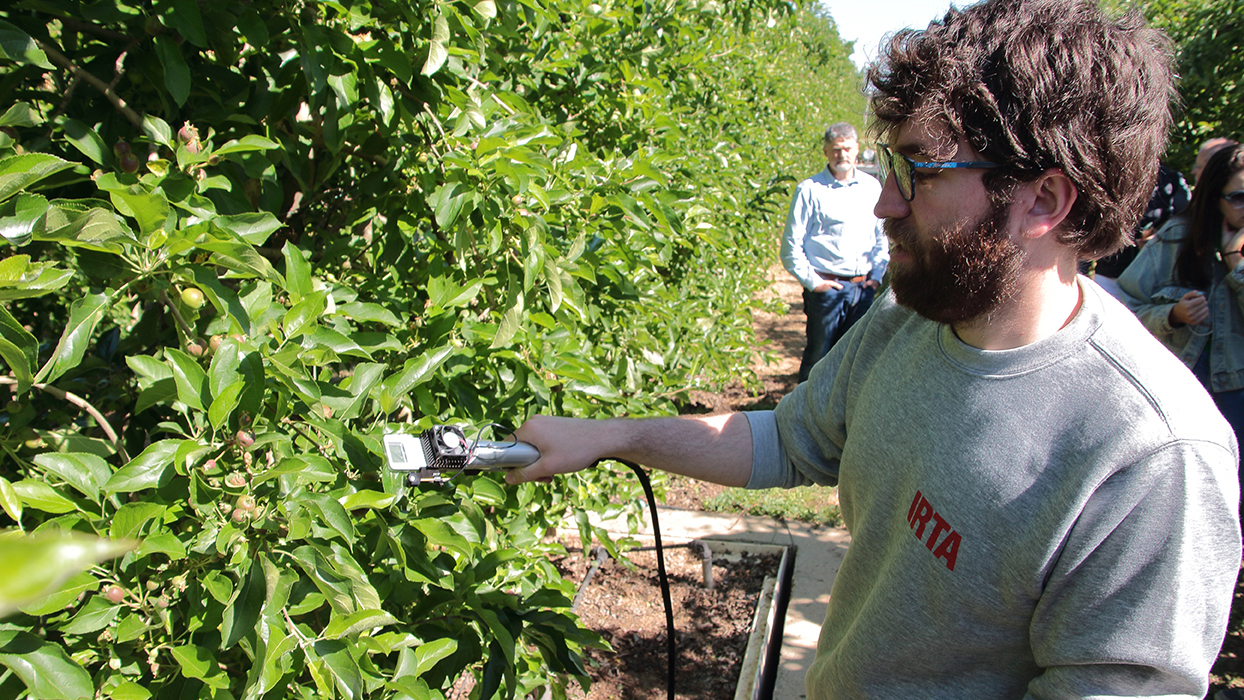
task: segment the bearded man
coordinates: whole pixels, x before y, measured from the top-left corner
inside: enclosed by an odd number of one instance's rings
[[[1126,243],[1150,193],[1168,128],[1172,81],[1168,43],[1134,15],[1111,20],[1088,0],[985,0],[916,31],[898,32],[869,73],[885,183],[875,209],[889,235],[891,288],[774,411],[702,417],[591,421],[534,416],[516,434],[541,449],[541,460],[508,476],[512,484],[584,468],[603,457],[619,458],[727,485],[761,488],[836,483],[851,544],[837,574],[807,686],[807,698],[1203,698],[1225,628],[1241,552],[1236,471],[1238,449],[1232,431],[1191,373],[1156,341],[1124,307],[1076,271],[1078,262],[1108,254]]]

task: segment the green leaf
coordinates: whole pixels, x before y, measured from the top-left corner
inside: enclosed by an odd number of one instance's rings
[[[172,360],[171,368],[178,391],[178,399],[186,405],[199,410],[205,410],[212,400],[206,373],[193,357],[175,348],[165,348],[165,355]]]
[[[356,535],[352,519],[340,503],[327,494],[307,494],[303,500],[303,504],[310,510],[317,515],[321,523],[338,532],[346,543],[354,542]]]
[[[122,607],[107,600],[104,596],[96,595],[91,597],[79,610],[71,620],[59,628],[60,633],[80,635],[98,631],[108,626],[122,609]]]
[[[221,650],[229,649],[250,633],[255,631],[267,595],[267,585],[261,565],[252,563],[240,586],[236,590],[234,595],[226,606],[221,628]]]
[[[304,347],[312,347],[319,346],[328,348],[340,355],[351,355],[371,359],[371,355],[354,341],[341,333],[323,326],[316,328],[307,338],[308,344],[304,344]]]
[[[97,579],[89,572],[84,571],[71,576],[61,585],[50,593],[33,601],[20,605],[19,609],[27,615],[38,616],[59,613],[75,603],[84,593],[97,590],[99,586]]]
[[[173,142],[173,131],[166,122],[158,117],[150,115],[145,115],[143,119],[143,130],[147,137],[159,144],[171,150],[175,150],[175,145]]]
[[[433,32],[429,47],[429,54],[421,71],[422,75],[429,76],[437,72],[443,65],[448,57],[448,51],[446,45],[450,39],[450,35],[447,18],[442,14],[436,17],[433,24]]]
[[[438,518],[423,518],[411,520],[408,524],[421,532],[431,544],[451,549],[465,556],[471,556],[472,550],[471,544],[443,520]]]
[[[284,285],[284,280],[276,271],[268,260],[258,253],[253,246],[242,242],[216,240],[199,243],[196,247],[213,253],[211,263],[216,265],[220,265],[230,268],[236,272],[246,272],[279,286]]]
[[[336,690],[345,700],[355,700],[361,698],[364,689],[362,673],[357,662],[349,651],[349,646],[341,641],[331,640],[320,640],[305,649],[308,659],[320,661],[331,674],[331,679]]]
[[[259,150],[268,150],[281,148],[280,144],[258,135],[251,134],[246,136],[239,140],[231,140],[212,152],[216,155],[219,156],[242,152],[249,152]]]
[[[237,406],[239,399],[246,387],[245,381],[240,380],[225,388],[212,401],[208,414],[210,423],[214,429],[219,430],[224,427],[233,411]]]
[[[275,466],[258,474],[253,481],[256,485],[283,475],[293,475],[297,484],[336,481],[337,472],[327,460],[316,455],[295,455],[283,459]]]
[[[341,497],[339,501],[345,510],[350,511],[362,509],[373,509],[382,510],[389,507],[395,499],[393,495],[379,491],[365,489]]]
[[[19,298],[27,298],[43,296],[55,291],[66,285],[73,277],[73,270],[61,270],[50,262],[34,262],[27,264],[30,259],[24,255],[14,255],[7,258],[0,266],[0,301],[10,301]]]
[[[29,384],[33,382],[33,373],[37,366],[38,340],[29,332],[11,315],[6,306],[0,306],[0,356],[13,372],[19,381]]]
[[[318,326],[317,320],[326,310],[326,293],[313,293],[297,302],[285,314],[282,320],[282,324],[286,337],[295,338]]]
[[[0,202],[5,201],[20,191],[26,190],[36,183],[66,169],[74,167],[73,163],[48,154],[38,153],[23,154],[0,158]]]
[[[433,371],[445,362],[454,352],[456,348],[452,345],[446,345],[437,349],[424,353],[418,357],[407,360],[402,370],[392,375],[382,383],[382,388],[389,396],[396,397],[403,396],[415,386],[427,380]]]
[[[163,515],[167,508],[159,504],[141,501],[125,503],[113,516],[110,528],[109,535],[114,539],[120,539],[137,538],[142,528],[152,519]]]
[[[164,71],[164,84],[170,94],[179,106],[183,106],[189,95],[191,86],[191,77],[189,68],[176,41],[166,35],[157,35],[155,41],[156,52]]]
[[[74,147],[89,158],[95,163],[101,165],[106,163],[108,148],[97,132],[76,119],[64,118],[61,124],[65,136]]]
[[[103,486],[104,491],[110,494],[121,492],[133,492],[160,486],[172,476],[168,471],[178,450],[190,440],[166,439],[151,444],[140,454],[114,473]]]
[[[35,126],[42,121],[37,119],[37,114],[32,111],[30,105],[25,103],[15,103],[2,115],[0,115],[0,127],[6,126],[17,127],[28,127]]]
[[[470,187],[462,183],[452,182],[437,187],[428,201],[434,212],[437,225],[443,229],[449,228],[462,214],[464,208],[473,193]]]
[[[171,653],[180,666],[183,676],[201,680],[212,688],[223,689],[228,687],[229,679],[219,667],[216,660],[216,655],[210,650],[204,647],[195,645],[184,645],[170,648]]]
[[[54,592],[71,577],[102,561],[118,556],[135,548],[136,542],[125,540],[107,540],[77,533],[60,532],[25,535],[8,531],[0,539],[0,616],[8,614],[17,607],[37,600]]]
[[[338,305],[336,313],[361,323],[376,322],[392,327],[401,326],[402,323],[395,314],[379,304],[354,301]]]
[[[361,632],[397,623],[399,621],[388,613],[381,610],[360,610],[348,615],[336,617],[325,627],[322,636],[328,639],[336,639],[353,636]]]
[[[208,41],[206,36],[205,27],[197,0],[172,0],[166,6],[168,10],[161,18],[164,23],[194,45],[201,48],[208,48]]]
[[[250,329],[251,323],[249,313],[234,290],[224,285],[216,273],[200,265],[192,265],[188,268],[193,272],[195,283],[204,293],[209,301],[217,308],[229,314],[237,323],[239,328],[245,331]]]
[[[302,252],[289,241],[282,249],[282,253],[286,262],[285,289],[291,293],[292,299],[296,301],[312,293],[311,268]]]
[[[0,58],[8,59],[13,61],[32,64],[48,70],[55,70],[55,66],[50,62],[46,54],[38,45],[36,41],[18,27],[0,19]]]
[[[139,224],[140,232],[144,235],[149,235],[165,226],[169,218],[170,204],[164,193],[158,190],[150,192],[140,186],[134,186],[108,192],[113,203],[121,213],[133,217]]]
[[[95,690],[90,674],[70,658],[63,647],[25,632],[0,631],[0,663],[6,666],[25,683],[32,696],[45,700],[85,700],[94,697]]]
[[[496,18],[497,11],[494,0],[481,0],[474,5],[474,10],[479,14],[488,19]]]
[[[523,302],[520,294],[518,299],[514,305],[507,309],[503,316],[490,348],[500,348],[509,345],[520,327],[520,318]]]
[[[420,676],[430,671],[437,662],[451,655],[457,651],[458,643],[456,639],[450,638],[442,638],[417,646],[415,652],[417,661],[415,675]]]
[[[122,682],[112,689],[109,693],[111,700],[149,700],[152,696],[151,692],[132,681],[126,681]]]
[[[77,507],[73,502],[45,483],[37,480],[26,479],[13,484],[12,487],[24,506],[44,512],[57,514],[75,511]]]
[[[68,323],[52,356],[35,377],[36,381],[49,383],[80,364],[92,338],[95,328],[111,306],[111,299],[109,295],[102,293],[84,296],[71,304]]]
[[[149,535],[143,539],[135,554],[138,559],[155,554],[162,554],[167,556],[173,561],[184,558],[187,553],[186,548],[177,537],[169,533],[163,532]]]
[[[431,304],[436,307],[446,309],[463,306],[467,304],[476,297],[483,287],[483,282],[478,280],[468,285],[459,285],[449,278],[437,277],[432,277],[428,280],[426,289]]]
[[[112,475],[112,470],[104,460],[96,455],[79,453],[69,454],[44,453],[36,456],[34,461],[46,472],[54,474],[67,482],[84,495],[98,504],[100,498],[100,490]]]
[[[177,400],[177,389],[175,381],[171,378],[156,381],[146,388],[142,390],[135,405],[134,413],[139,414],[152,406],[172,403]]]
[[[33,239],[108,253],[120,254],[126,251],[126,247],[137,242],[132,233],[115,213],[99,206],[84,211],[64,206],[59,202],[53,202],[54,206],[49,209],[45,227],[34,230]],[[149,218],[148,225],[161,226],[165,221],[158,217],[161,212],[144,210],[144,215]],[[166,205],[162,212],[167,218],[168,210]],[[118,193],[112,193],[117,197],[123,196]]]
[[[22,514],[22,503],[11,482],[0,476],[0,507],[16,522],[20,522]]]
[[[274,215],[268,212],[252,212],[240,214],[214,217],[212,223],[249,244],[259,246],[264,244],[273,233],[280,229],[283,225]]]

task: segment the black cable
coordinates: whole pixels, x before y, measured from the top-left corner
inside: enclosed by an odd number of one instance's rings
[[[614,460],[632,469],[643,487],[648,503],[652,521],[659,578],[665,610],[667,631],[668,679],[667,680],[667,700],[675,700],[676,645],[675,640],[675,629],[672,610],[671,594],[665,567],[655,497],[649,480],[644,470],[637,464],[623,460]]]
[[[638,464],[624,460],[614,459],[628,467],[636,474],[646,495],[652,522],[658,572],[665,612],[667,632],[667,700],[675,700],[676,652],[675,627],[673,618],[671,594],[665,565],[655,496],[649,479],[645,471]],[[488,426],[507,431],[513,436],[514,431],[501,424],[491,422]],[[598,466],[602,460],[598,460],[592,467]]]

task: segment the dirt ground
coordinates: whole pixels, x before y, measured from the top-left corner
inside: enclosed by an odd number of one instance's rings
[[[613,651],[589,650],[585,663],[592,682],[586,694],[573,684],[568,697],[577,700],[663,700],[668,694],[668,638],[665,613],[654,551],[631,551],[625,555],[631,566],[608,558],[583,587],[594,558],[578,552],[554,562],[568,579],[578,582],[583,592],[578,611],[584,625],[602,635]],[[675,698],[690,700],[729,698],[734,696],[764,578],[775,575],[780,561],[776,555],[725,558],[713,555],[713,590],[706,590],[702,555],[699,550],[681,547],[664,550],[674,620],[675,638]]]

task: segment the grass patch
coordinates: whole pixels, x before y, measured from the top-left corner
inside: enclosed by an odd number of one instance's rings
[[[823,486],[802,486],[789,489],[748,490],[739,488],[731,488],[704,501],[704,509],[720,512],[742,512],[747,514],[794,520],[838,528],[842,523],[836,488]]]

